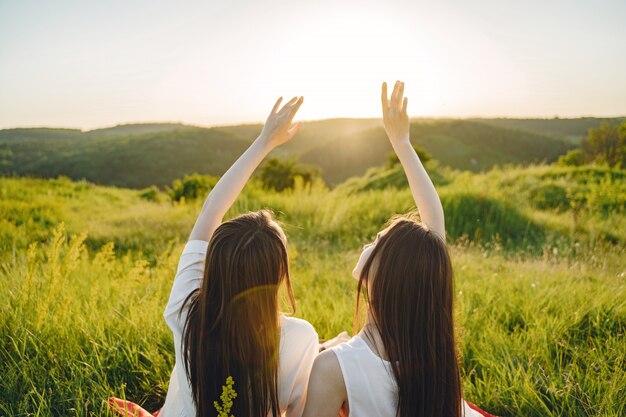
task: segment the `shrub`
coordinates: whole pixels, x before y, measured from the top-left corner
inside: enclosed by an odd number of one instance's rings
[[[531,189],[529,193],[529,202],[535,207],[539,209],[557,209],[560,211],[568,209],[571,206],[568,198],[567,191],[562,187],[553,183],[542,183]]]
[[[186,175],[182,180],[175,180],[172,185],[171,189],[167,190],[172,201],[190,200],[194,200],[201,197],[206,197],[211,189],[214,187],[218,180],[218,177],[207,176],[198,174]]]
[[[584,164],[584,158],[583,153],[581,149],[574,149],[558,158],[557,165],[564,166],[579,166]]]
[[[507,202],[477,194],[460,192],[450,193],[441,193],[441,199],[446,215],[446,232],[452,240],[465,236],[476,243],[487,243],[497,238],[506,248],[534,247],[539,249],[545,242],[545,231],[522,213],[518,209]]]
[[[260,178],[264,188],[279,191],[294,188],[296,177],[301,177],[304,184],[311,184],[315,179],[320,177],[320,169],[314,166],[302,164],[293,159],[287,159],[271,158],[260,167]]]
[[[139,191],[139,197],[145,200],[154,202],[158,202],[162,201],[162,197],[161,193],[157,187],[156,186],[152,186]]]
[[[620,125],[614,125],[604,122],[597,128],[590,128],[587,137],[583,140],[581,145],[584,156],[586,160],[601,164],[606,164],[611,167],[619,167],[626,166],[626,121]]]

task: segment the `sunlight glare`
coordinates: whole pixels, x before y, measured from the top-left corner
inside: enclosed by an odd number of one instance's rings
[[[392,83],[397,79],[412,80],[407,86],[406,95],[421,98],[411,103],[413,112],[420,113],[427,112],[437,99],[434,85],[438,85],[436,74],[432,72],[427,60],[432,51],[420,44],[414,29],[406,25],[399,25],[382,10],[371,9],[360,11],[356,19],[354,9],[339,9],[331,15],[323,14],[309,20],[310,24],[294,28],[289,50],[294,51],[284,58],[283,76],[288,90],[300,89],[307,99],[307,105],[302,112],[304,119],[321,118],[333,114],[349,117],[362,117],[366,115],[377,115],[379,111],[379,95],[381,81]]]

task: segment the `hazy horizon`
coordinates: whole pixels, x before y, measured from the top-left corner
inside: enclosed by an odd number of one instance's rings
[[[510,3],[491,0],[437,2],[393,0],[384,4],[371,0],[337,2],[322,0],[315,2],[272,0],[262,3],[245,0],[227,2],[115,1],[104,3],[49,2],[32,0],[0,2],[0,128],[49,127],[88,130],[135,123],[180,123],[204,127],[262,123],[277,96],[303,95],[306,99],[300,113],[301,120],[379,117],[379,83],[404,79],[412,118],[536,118],[621,117],[626,114],[626,54],[621,53],[626,35],[626,2],[611,0],[573,4],[567,1]]]
[[[0,130],[23,129],[42,129],[46,128],[55,129],[61,129],[80,130],[84,132],[130,125],[150,125],[169,124],[174,125],[179,124],[184,126],[210,129],[211,128],[264,124],[264,120],[250,121],[243,121],[234,123],[212,124],[206,124],[178,121],[160,121],[133,121],[123,122],[91,127],[82,127],[58,125],[46,125],[10,126],[4,127],[0,126]],[[550,117],[519,117],[497,116],[468,116],[464,117],[446,116],[410,116],[411,121],[422,120],[478,120],[482,119],[487,120],[501,119],[516,120],[571,120],[591,118],[600,119],[617,119],[626,118],[626,114],[618,115],[601,116],[595,115],[585,115],[570,117],[560,117],[556,116]],[[318,119],[298,120],[304,123],[312,123],[333,120],[349,119],[352,120],[366,120],[379,118],[378,116],[358,117],[343,117],[339,116]]]

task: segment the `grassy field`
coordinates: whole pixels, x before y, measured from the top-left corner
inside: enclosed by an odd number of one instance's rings
[[[543,166],[498,168],[482,174],[461,173],[432,166],[444,206],[456,277],[456,308],[465,398],[500,416],[622,416],[626,414],[626,171],[592,167],[566,168]],[[62,179],[0,178],[0,416],[107,416],[105,401],[109,395],[125,396],[154,410],[163,402],[173,361],[172,338],[162,318],[180,250],[198,212],[200,201],[177,204],[144,200],[139,191],[106,187]],[[351,328],[357,282],[349,276],[363,244],[369,241],[392,214],[412,210],[411,196],[396,168],[377,168],[330,191],[320,183],[282,193],[268,192],[251,182],[228,215],[270,206],[284,224],[289,241],[298,316],[309,320],[324,339]]]

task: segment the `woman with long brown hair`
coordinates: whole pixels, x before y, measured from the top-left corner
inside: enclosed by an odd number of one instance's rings
[[[406,173],[412,194],[419,211],[420,222],[409,216],[393,218],[372,243],[365,245],[353,274],[358,281],[357,314],[361,292],[366,292],[367,320],[361,331],[349,341],[322,352],[315,360],[310,378],[304,417],[335,417],[339,414],[354,417],[455,417],[481,415],[462,400],[459,370],[456,353],[453,317],[453,272],[445,239],[444,212],[436,190],[409,140],[408,99],[403,97],[404,83],[396,82],[392,95],[388,99],[386,83],[382,88],[382,102],[384,126],[392,146]]]
[[[284,283],[294,310],[295,305],[290,283],[286,236],[269,211],[248,213],[222,223],[224,217],[257,166],[272,149],[290,140],[300,128],[300,124],[292,125],[292,121],[304,99],[295,97],[281,108],[279,98],[270,114],[259,137],[221,178],[207,198],[181,255],[170,298],[163,316],[173,333],[176,358],[165,403],[158,416],[208,417],[217,415],[214,402],[219,400],[227,378],[232,377],[237,395],[230,412],[237,416],[263,417],[284,415],[298,417],[302,414],[310,370],[318,348],[317,334],[308,322],[279,314],[278,289]]]

